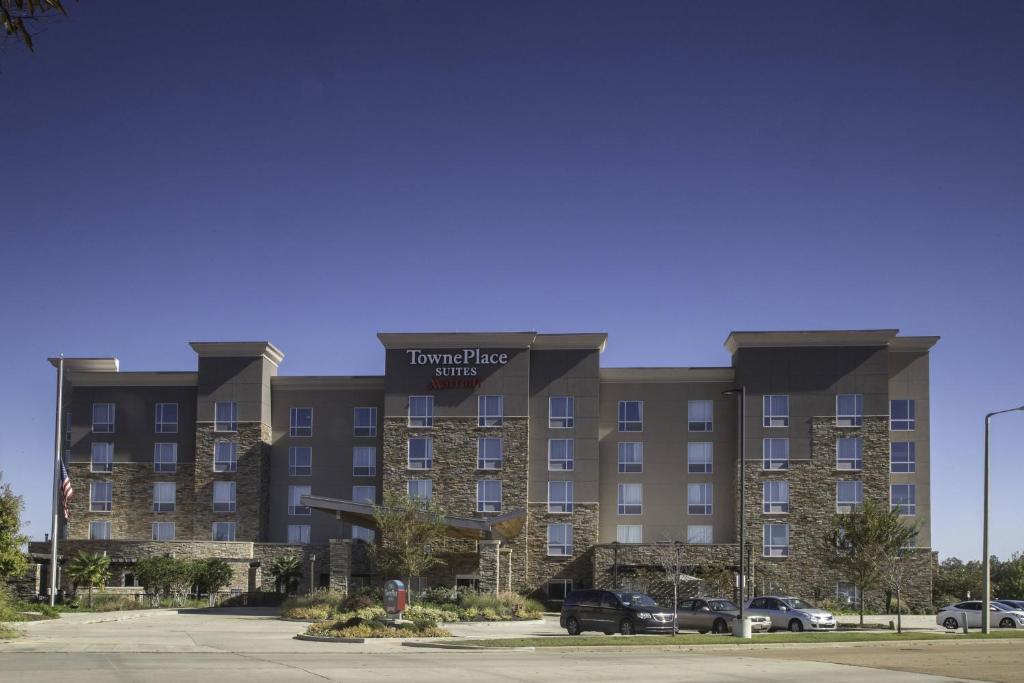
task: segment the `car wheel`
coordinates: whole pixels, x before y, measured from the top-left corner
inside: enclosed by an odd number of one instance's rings
[[[802,632],[804,629],[802,622],[798,619],[794,619],[789,622],[789,630],[792,632]]]
[[[619,632],[623,635],[635,635],[635,630],[633,624],[629,619],[625,619],[620,623]]]
[[[1016,626],[1015,622],[1009,618],[1005,618],[1000,621],[1000,628],[1015,628]]]
[[[566,627],[567,633],[571,636],[575,636],[580,634],[580,628],[578,620],[573,617],[569,617],[566,622]]]
[[[716,634],[723,634],[727,632],[727,625],[725,621],[721,619],[717,619],[713,625],[712,632]]]
[[[953,617],[947,617],[943,622],[943,626],[947,629],[952,630],[956,630],[960,627],[957,619]]]

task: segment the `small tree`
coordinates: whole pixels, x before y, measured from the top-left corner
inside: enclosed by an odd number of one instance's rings
[[[198,561],[194,564],[194,574],[193,579],[199,591],[208,593],[211,607],[215,604],[216,593],[231,583],[234,575],[233,571],[228,563],[222,559],[216,558],[212,558]]]
[[[907,556],[913,551],[909,547],[916,539],[919,528],[918,523],[906,523],[902,520],[898,509],[890,507],[878,520],[879,533],[878,537],[879,547],[879,556],[882,562],[881,579],[887,590],[896,594],[897,633],[902,633],[902,592],[913,573]]]
[[[653,553],[655,561],[661,569],[667,581],[673,586],[673,600],[672,604],[673,614],[673,636],[678,633],[678,625],[677,612],[679,601],[679,590],[682,582],[683,568],[683,544],[677,541],[664,541],[653,545]]]
[[[154,602],[158,603],[160,593],[170,593],[170,587],[174,577],[176,560],[168,556],[151,556],[138,560],[133,567],[137,582],[144,587],[148,593],[153,594]]]
[[[882,562],[881,551],[882,537],[889,511],[885,505],[869,499],[858,508],[846,514],[834,514],[821,541],[821,550],[827,564],[839,570],[843,577],[853,583],[858,593],[860,625],[863,626],[865,606],[864,597],[867,590],[878,585],[881,579]]]
[[[27,558],[21,549],[24,544],[28,542],[28,537],[21,533],[21,514],[24,508],[24,502],[21,496],[15,495],[8,484],[3,484],[0,488],[0,582],[4,582],[11,577],[15,577],[24,574],[28,567]]]
[[[106,555],[84,551],[80,551],[72,561],[66,571],[69,577],[77,585],[86,585],[88,589],[88,605],[91,609],[93,604],[92,597],[94,586],[102,586],[110,577],[109,565],[110,561]]]
[[[378,542],[370,547],[370,557],[385,571],[392,572],[405,579],[407,585],[411,585],[411,577],[422,574],[434,567],[444,564],[444,560],[433,554],[432,549],[443,540],[446,528],[442,512],[433,499],[414,498],[407,495],[384,494],[384,505],[374,507],[374,518],[380,534]]]
[[[275,580],[275,588],[276,592],[280,592],[283,587],[285,594],[297,591],[297,583],[302,574],[302,569],[300,561],[298,557],[294,555],[282,555],[275,559],[270,568],[270,572]]]

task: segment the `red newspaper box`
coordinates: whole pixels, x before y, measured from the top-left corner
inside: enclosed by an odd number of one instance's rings
[[[399,580],[390,580],[385,585],[383,595],[384,608],[389,617],[398,616],[406,609],[407,603],[407,590],[404,583]]]

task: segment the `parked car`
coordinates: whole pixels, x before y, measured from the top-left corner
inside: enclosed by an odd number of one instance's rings
[[[599,631],[606,634],[619,633],[626,635],[638,633],[673,633],[673,615],[670,609],[660,607],[653,598],[643,593],[599,590],[572,591],[564,600],[560,615],[560,626],[566,629],[569,635],[577,635],[584,631]]]
[[[732,620],[739,615],[739,607],[731,601],[723,598],[695,598],[680,601],[677,611],[678,628],[696,630],[703,634],[709,631],[718,634],[730,632]],[[771,625],[771,621],[767,616],[759,615],[746,615],[751,617],[751,626],[753,631],[768,631]]]
[[[1024,611],[1024,600],[1008,599],[997,599],[997,602],[1008,606],[1014,609]]]
[[[794,632],[798,632],[806,630],[836,630],[836,618],[828,611],[815,607],[811,604],[799,598],[790,596],[763,596],[751,599],[748,603],[746,611],[752,616],[759,615],[767,616],[771,621],[771,629],[787,629]]]
[[[955,630],[962,628],[965,614],[968,627],[979,629],[982,625],[982,601],[976,600],[970,600],[942,608],[936,615],[936,623],[948,629]],[[993,601],[990,605],[990,624],[1003,628],[1009,628],[1024,627],[1024,611],[1015,608],[1011,605]]]

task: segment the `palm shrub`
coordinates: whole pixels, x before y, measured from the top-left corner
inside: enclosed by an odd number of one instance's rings
[[[275,588],[277,592],[281,592],[282,587],[285,593],[294,593],[297,589],[298,581],[302,574],[302,570],[301,563],[298,557],[294,555],[282,555],[275,559],[270,568],[270,572],[275,580]]]
[[[109,559],[106,555],[84,551],[80,551],[71,562],[66,571],[70,579],[77,585],[86,585],[88,589],[88,606],[92,607],[93,587],[102,585],[110,578]]]

